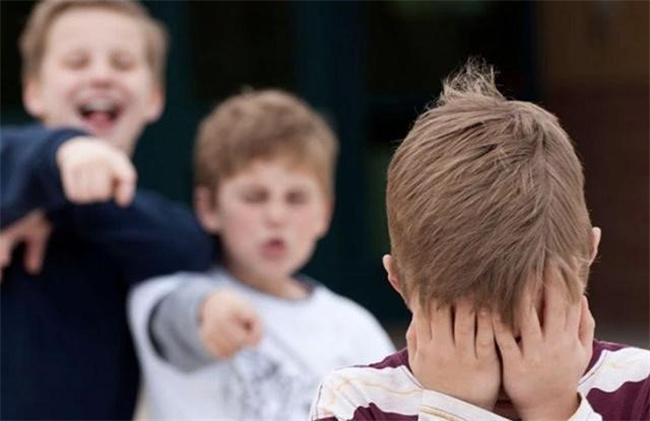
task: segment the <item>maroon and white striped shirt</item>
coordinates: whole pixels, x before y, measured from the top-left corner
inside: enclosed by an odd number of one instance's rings
[[[466,420],[505,420],[501,416],[447,395],[423,389],[409,368],[407,350],[403,349],[376,364],[340,369],[328,375],[320,386],[312,406],[311,421],[374,420],[398,421],[435,420],[455,421]],[[580,380],[578,390],[582,398],[580,406],[570,420],[650,420],[650,351],[613,343],[594,341],[592,358],[585,373]]]

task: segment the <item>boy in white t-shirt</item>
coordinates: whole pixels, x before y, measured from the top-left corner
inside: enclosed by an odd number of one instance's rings
[[[144,374],[147,409],[152,418],[286,419],[307,419],[312,397],[322,376],[333,369],[348,365],[368,363],[394,349],[388,337],[374,318],[363,308],[312,280],[295,273],[309,260],[318,239],[327,233],[334,199],[333,182],[338,142],[329,127],[309,106],[289,94],[272,90],[236,95],[216,108],[201,124],[196,151],[196,212],[204,228],[220,238],[223,260],[209,273],[186,273],[157,279],[137,288],[131,295],[131,320]]]

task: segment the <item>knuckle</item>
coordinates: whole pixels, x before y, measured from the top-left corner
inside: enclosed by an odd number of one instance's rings
[[[590,315],[587,320],[587,327],[589,328],[593,328],[597,325],[596,324],[594,317]]]
[[[480,352],[485,353],[490,351],[495,348],[494,347],[494,342],[489,340],[484,339],[480,339],[482,340],[477,341],[477,348]]]

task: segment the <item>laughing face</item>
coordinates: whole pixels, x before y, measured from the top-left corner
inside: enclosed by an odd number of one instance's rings
[[[219,234],[224,250],[225,265],[230,272],[241,281],[265,291],[282,295],[282,285],[289,285],[292,281],[292,275],[306,263],[312,254],[317,240],[325,234],[329,225],[330,203],[316,177],[308,170],[297,167],[285,159],[255,160],[245,168],[220,183],[215,206],[200,218],[209,230]]]
[[[83,8],[66,12],[55,20],[49,30],[46,41],[45,52],[39,73],[25,81],[24,102],[28,111],[48,126],[68,126],[80,128],[115,145],[130,154],[146,124],[156,120],[161,114],[164,100],[161,88],[154,77],[153,72],[147,61],[147,45],[143,27],[135,18],[113,11],[101,9]]]

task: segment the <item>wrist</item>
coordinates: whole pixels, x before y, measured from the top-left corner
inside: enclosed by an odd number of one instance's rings
[[[581,399],[580,395],[575,391],[574,394],[569,397],[562,399],[558,399],[541,403],[539,407],[522,410],[520,412],[522,419],[527,421],[548,420],[566,420],[570,419],[572,415],[576,413],[580,405]]]
[[[206,320],[209,307],[208,306],[212,298],[216,295],[217,291],[213,290],[213,291],[205,293],[199,298],[198,309],[198,324],[200,328],[204,325],[204,321]]]
[[[459,389],[446,387],[429,383],[420,382],[425,390],[449,397],[461,401],[465,403],[491,412],[494,408],[497,398],[497,396],[490,398],[478,395],[484,395],[483,390],[476,390],[472,391],[465,388]]]
[[[422,399],[420,405],[421,412],[428,414],[434,414],[434,412],[428,412],[429,409],[435,411],[435,416],[442,412],[451,416],[444,419],[460,419],[453,414],[462,414],[462,418],[466,420],[491,420],[500,419],[493,409],[487,409],[469,402],[444,393],[431,390],[423,390]],[[435,419],[439,419],[437,416]]]
[[[56,150],[55,155],[55,160],[57,167],[61,170],[64,166],[70,151],[75,149],[77,144],[87,139],[87,137],[83,136],[78,136],[69,139],[60,144]]]

